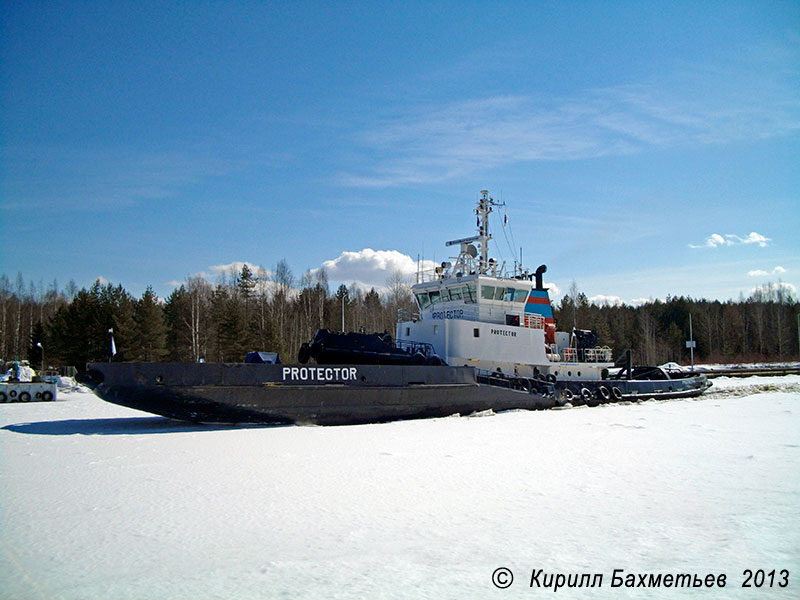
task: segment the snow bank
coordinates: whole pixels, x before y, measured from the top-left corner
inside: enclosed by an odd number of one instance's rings
[[[179,423],[105,403],[90,394],[75,392],[66,402],[0,405],[0,598],[119,599],[180,598],[538,598],[552,595],[552,590],[528,588],[533,568],[549,573],[602,573],[603,588],[559,589],[558,598],[797,598],[800,594],[800,392],[771,391],[757,394],[537,412],[518,411],[475,418],[450,418],[347,427],[220,427]],[[609,588],[614,568],[637,573],[726,573],[726,590]],[[791,587],[758,592],[741,588],[743,569],[789,569]],[[516,577],[510,589],[495,590],[490,577],[499,566],[509,568]]]
[[[18,368],[18,380],[21,382],[30,382],[36,374],[35,370],[29,366],[25,365],[20,365]],[[0,381],[7,381],[13,376],[14,369],[12,368],[0,377]]]

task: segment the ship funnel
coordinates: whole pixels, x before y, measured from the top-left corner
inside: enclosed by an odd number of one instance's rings
[[[535,272],[535,289],[540,291],[544,290],[543,285],[543,274],[547,269],[546,265],[540,265]]]

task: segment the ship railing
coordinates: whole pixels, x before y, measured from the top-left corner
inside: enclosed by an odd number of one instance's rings
[[[418,321],[420,317],[420,313],[416,310],[402,309],[398,309],[397,314],[398,318],[398,322]]]
[[[433,345],[429,343],[406,340],[395,340],[395,347],[408,354],[422,353],[424,356],[429,357],[434,355],[435,351]]]
[[[538,314],[524,315],[524,327],[528,328],[537,329],[544,329],[544,317]]]
[[[583,349],[578,349],[570,347],[564,348],[562,357],[564,362],[611,362],[613,352],[611,348],[607,346],[598,347]]]

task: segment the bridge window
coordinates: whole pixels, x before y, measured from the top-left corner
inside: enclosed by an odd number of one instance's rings
[[[459,301],[462,299],[461,296],[461,287],[456,287],[452,288],[449,288],[449,297],[451,301]]]
[[[515,289],[514,297],[514,301],[517,302],[522,303],[526,301],[528,295],[528,291],[524,289]]]
[[[496,287],[488,285],[481,285],[481,298],[485,300],[494,300],[495,288]]]
[[[497,287],[495,290],[495,294],[494,299],[497,300],[501,301],[505,298],[506,288],[501,287]]]
[[[416,295],[420,308],[420,309],[424,309],[428,307],[431,303],[427,292],[423,292],[421,293],[417,293]]]
[[[438,291],[430,291],[429,294],[431,304],[436,304],[440,302],[441,300],[440,292]]]
[[[510,302],[514,300],[515,289],[513,288],[505,288],[504,298],[504,301]]]
[[[462,289],[463,293],[463,298],[466,303],[476,303],[476,287],[474,283],[465,285]]]

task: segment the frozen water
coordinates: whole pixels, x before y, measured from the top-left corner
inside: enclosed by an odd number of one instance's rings
[[[528,588],[533,568],[548,573],[603,573],[603,588],[559,589],[557,598],[800,597],[800,377],[737,379],[719,378],[707,396],[695,400],[652,402],[537,412],[517,412],[346,427],[243,427],[190,425],[107,404],[86,391],[60,389],[58,403],[0,404],[0,598],[106,599],[199,598],[528,598],[549,596],[553,590]],[[614,568],[630,573],[726,573],[727,589],[610,589]],[[790,587],[766,590],[740,589],[744,569],[788,569]],[[516,577],[509,589],[495,590],[490,577],[497,567],[509,568]]]

